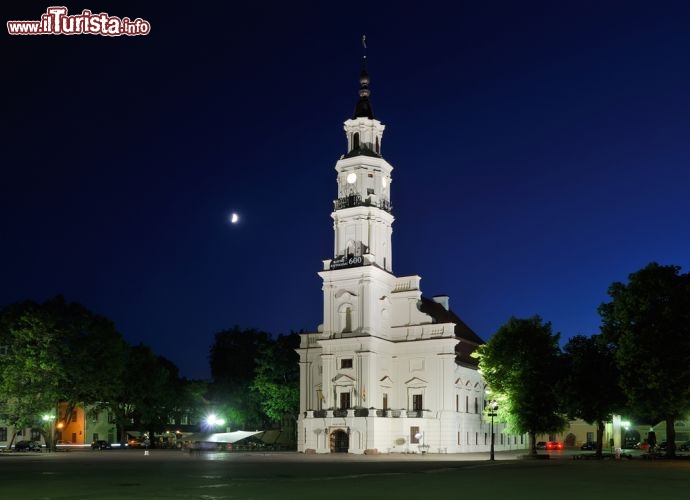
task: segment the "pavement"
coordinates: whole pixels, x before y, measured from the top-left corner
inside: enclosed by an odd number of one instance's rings
[[[521,460],[522,451],[496,452],[494,461],[488,460],[488,454],[423,454],[360,455],[340,454],[311,455],[289,452],[261,453],[189,453],[173,450],[151,450],[148,456],[141,450],[87,450],[64,453],[0,453],[0,491],[3,499],[72,500],[96,498],[101,500],[178,499],[214,500],[235,499],[304,499],[349,500],[382,497],[400,499],[472,497],[522,498],[559,500],[578,499],[686,499],[690,475],[690,460],[642,460],[641,456],[623,460],[574,460],[579,456],[593,456],[592,452],[569,451],[548,453],[550,460]]]

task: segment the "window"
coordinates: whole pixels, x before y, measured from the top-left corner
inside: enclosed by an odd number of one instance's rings
[[[339,311],[340,315],[340,329],[341,333],[346,332],[352,332],[352,308],[350,304],[345,304],[340,307]],[[354,255],[354,246],[352,249],[352,253],[350,253],[350,248],[348,248],[348,255]]]
[[[359,148],[359,133],[355,133],[353,136],[353,146],[352,148],[353,150]]]
[[[422,411],[423,409],[423,399],[421,394],[414,394],[412,397],[412,404],[413,408],[411,408],[415,411]]]
[[[320,388],[316,388],[316,394],[317,410],[322,410],[323,408],[323,403],[325,399],[325,397],[321,388],[319,387]]]
[[[477,446],[478,442],[478,432],[475,432],[475,443]]]
[[[33,441],[40,441],[41,437],[41,434],[39,429],[32,428],[31,431],[30,439]]]
[[[92,442],[98,441],[99,439],[99,434],[97,433],[93,433]]]
[[[385,393],[383,395],[383,410],[386,411],[388,410],[388,395],[389,394]]]
[[[9,347],[6,345],[0,344],[0,356],[4,356],[8,354]]]
[[[350,393],[348,392],[344,392],[340,394],[340,409],[349,409],[350,407]]]
[[[0,441],[7,441],[7,428],[5,427],[0,427]]]
[[[417,426],[414,426],[410,427],[410,443],[413,444],[418,444],[419,442],[419,438],[418,440],[417,436],[419,433],[419,427]]]
[[[474,399],[474,412],[475,414],[479,413],[478,408],[479,410],[478,400],[476,396]]]
[[[501,432],[500,437],[500,444],[503,445],[504,443],[504,436]]]
[[[456,412],[459,412],[459,395],[456,394],[455,403],[456,408]]]
[[[379,139],[377,135],[375,143],[375,151],[378,155],[380,152],[380,148]]]
[[[488,439],[488,434],[486,433],[484,433],[484,443],[486,446]]]
[[[469,396],[466,396],[466,402],[465,400],[466,405],[465,412],[468,413],[469,413]]]
[[[353,362],[352,358],[341,359],[341,369],[348,369],[353,367]]]
[[[457,444],[460,445],[461,443],[461,433],[459,432],[457,432]]]

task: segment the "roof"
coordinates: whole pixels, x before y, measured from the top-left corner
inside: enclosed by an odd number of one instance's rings
[[[349,158],[359,156],[367,156],[372,157],[381,158],[381,156],[365,145],[363,144],[358,147],[352,150],[345,155],[344,154],[344,158]]]
[[[460,341],[455,348],[456,354],[456,363],[460,365],[474,367],[478,366],[478,359],[470,356],[478,346],[485,343],[468,325],[453,312],[447,309],[441,304],[425,297],[421,297],[420,311],[432,317],[435,323],[455,323],[455,335]]]
[[[354,110],[353,119],[361,117],[372,119],[374,119],[373,109],[369,100],[367,96],[362,96],[358,101]]]

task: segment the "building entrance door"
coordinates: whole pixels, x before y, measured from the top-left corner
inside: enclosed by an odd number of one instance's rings
[[[349,437],[346,431],[341,430],[337,430],[332,432],[330,436],[330,448],[332,453],[347,453],[349,446]]]

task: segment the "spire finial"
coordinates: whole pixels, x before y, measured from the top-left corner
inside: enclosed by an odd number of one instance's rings
[[[362,34],[362,45],[365,52],[362,61],[362,67],[359,80],[360,82],[359,96],[360,98],[355,109],[354,118],[361,117],[367,117],[373,120],[373,113],[368,99],[370,94],[369,85],[370,80],[366,68],[366,35]]]

